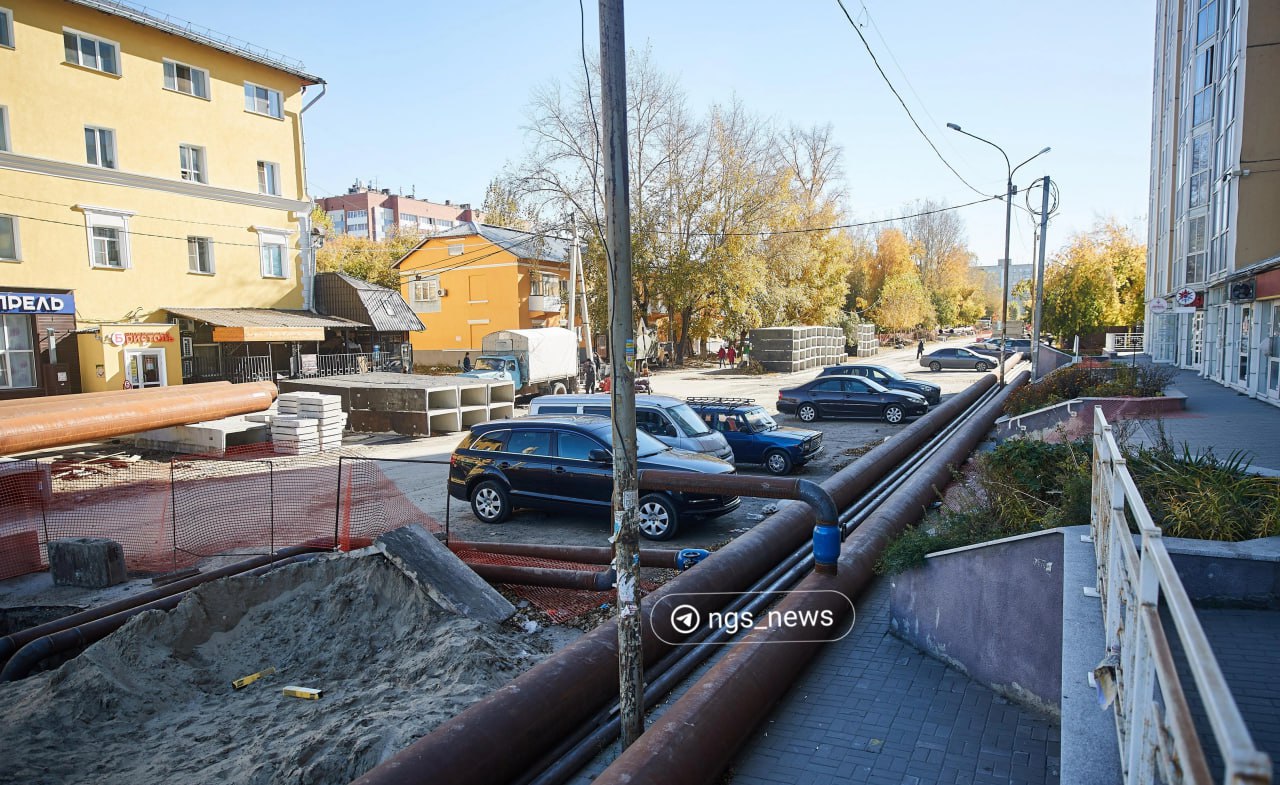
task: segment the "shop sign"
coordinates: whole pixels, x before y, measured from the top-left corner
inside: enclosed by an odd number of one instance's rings
[[[1185,287],[1175,293],[1174,298],[1177,305],[1185,307],[1193,305],[1197,298],[1197,293],[1189,288]]]
[[[1155,298],[1150,301],[1149,305],[1151,313],[1157,315],[1165,313],[1169,308],[1169,302],[1162,298]]]
[[[70,294],[58,294],[0,291],[0,313],[9,314],[75,314],[74,296]]]
[[[143,344],[176,342],[171,332],[160,332],[154,333],[113,331],[106,336],[106,341],[115,346],[123,346],[127,344]]]

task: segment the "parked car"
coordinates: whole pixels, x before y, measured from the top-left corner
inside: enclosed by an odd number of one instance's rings
[[[869,379],[850,377],[819,377],[798,387],[780,390],[777,406],[779,412],[796,415],[802,422],[812,422],[820,417],[854,417],[881,418],[892,424],[900,423],[909,417],[925,414],[929,405],[922,395],[905,391],[892,391]]]
[[[1006,353],[1023,352],[1029,352],[1032,347],[1032,340],[1028,338],[1008,338],[1006,344]],[[1006,340],[998,337],[993,337],[980,342],[985,346],[989,347],[991,351],[998,353],[1001,343]]]
[[[636,419],[638,428],[671,448],[707,454],[734,463],[733,451],[723,436],[710,428],[685,402],[668,396],[636,394]],[[534,399],[529,404],[529,415],[550,414],[583,414],[607,417],[611,414],[611,398],[608,394],[545,395]]]
[[[499,523],[520,507],[607,514],[610,508],[613,480],[610,421],[598,416],[568,415],[564,416],[534,416],[496,420],[475,425],[451,454],[447,492],[454,498],[470,502],[474,514],[485,523]],[[740,497],[660,491],[644,491],[638,502],[641,535],[651,540],[669,540],[683,522],[697,518],[719,517],[739,507]],[[637,435],[637,468],[721,474],[734,473],[733,465],[710,456],[672,449],[641,431]]]
[[[997,359],[991,355],[983,354],[964,348],[943,348],[921,357],[919,361],[920,365],[936,372],[945,368],[952,369],[975,370],[981,372],[985,372],[996,365]]]
[[[900,372],[880,365],[862,364],[846,364],[826,367],[820,372],[819,377],[844,375],[868,378],[891,390],[897,390],[913,392],[923,396],[931,406],[940,403],[941,387],[933,384],[909,379]]]
[[[993,347],[981,342],[961,347],[975,353],[985,355],[992,358],[998,358],[999,352],[998,347]]]
[[[693,397],[686,400],[692,410],[699,415],[708,426],[722,435],[731,447],[736,463],[762,464],[766,470],[775,475],[785,475],[808,462],[822,452],[822,432],[778,425],[764,409],[749,398]]]

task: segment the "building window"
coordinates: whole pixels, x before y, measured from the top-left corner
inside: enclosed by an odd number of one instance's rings
[[[185,144],[180,146],[180,173],[183,180],[201,183],[207,183],[207,176],[205,162],[205,151],[203,147]]]
[[[119,50],[117,43],[64,28],[64,46],[66,62],[72,64],[114,75],[120,75],[120,71],[118,54]]]
[[[0,46],[10,48],[14,48],[14,40],[12,23],[13,15],[11,10],[6,8],[0,8]]]
[[[531,275],[530,284],[531,289],[530,294],[536,296],[545,296],[552,297],[561,295],[561,280],[558,276],[547,274],[540,274],[536,273]]]
[[[94,268],[117,269],[127,269],[130,265],[130,241],[128,227],[128,219],[133,213],[80,206],[85,213],[90,265]]]
[[[433,276],[417,281],[413,281],[410,286],[410,298],[413,303],[422,303],[435,302],[439,300],[439,276]]]
[[[88,164],[105,168],[116,168],[116,160],[114,131],[110,129],[86,126],[84,130],[86,150],[86,159]]]
[[[209,99],[209,80],[207,71],[199,68],[166,59],[163,63],[164,75],[164,85],[166,89],[205,99]]]
[[[275,195],[280,195],[279,177],[279,169],[278,164],[264,161],[257,161],[257,167],[259,192],[264,194]]]
[[[31,318],[23,315],[0,315],[0,389],[31,388],[36,386],[35,359],[35,347],[32,339]]]
[[[0,151],[10,151],[10,147],[8,113],[7,107],[0,105]]]
[[[336,232],[342,232],[345,227],[345,210],[329,210],[327,214]]]
[[[208,275],[214,275],[214,263],[212,242],[210,238],[200,237],[187,237],[189,265],[189,272]]]
[[[448,247],[448,256],[459,256],[464,254],[464,244],[450,244]]]
[[[12,216],[0,215],[0,260],[7,261],[17,261],[21,259],[18,232],[17,219]]]
[[[261,276],[265,278],[283,278],[287,277],[286,259],[287,255],[287,235],[281,233],[267,232],[259,230]]]
[[[246,82],[244,86],[245,110],[250,112],[264,115],[279,119],[283,118],[281,92],[251,83]]]

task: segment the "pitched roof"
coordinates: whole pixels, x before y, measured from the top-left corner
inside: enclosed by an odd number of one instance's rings
[[[257,308],[185,308],[163,307],[164,310],[178,317],[194,319],[218,327],[322,327],[351,328],[369,326],[360,322],[336,317],[322,316],[309,311]]]
[[[383,287],[340,272],[323,272],[317,274],[315,280],[315,307],[317,312],[351,319],[371,325],[379,332],[420,331],[426,328],[398,291]]]
[[[557,262],[568,262],[571,243],[570,239],[551,235],[547,232],[536,233],[505,227],[467,221],[459,223],[447,230],[426,237],[392,266],[397,267],[410,255],[421,248],[429,241],[442,238],[479,236],[497,247],[493,248],[482,247],[469,251],[459,263],[467,263],[465,256],[479,257],[496,250],[506,250],[522,260]]]

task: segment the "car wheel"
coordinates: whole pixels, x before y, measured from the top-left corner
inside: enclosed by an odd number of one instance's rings
[[[658,494],[652,494],[641,498],[639,504],[639,527],[641,535],[647,539],[662,541],[668,540],[676,535],[678,524],[677,512],[674,505],[668,497]]]
[[[799,406],[797,410],[797,415],[800,420],[807,423],[815,421],[818,417],[818,412],[815,406],[810,403],[804,403]]]
[[[771,474],[778,475],[785,475],[791,472],[793,465],[792,461],[785,451],[779,450],[770,450],[764,457],[764,466]]]
[[[897,424],[902,422],[905,418],[905,411],[900,405],[892,404],[885,407],[883,414],[884,420],[891,424]]]
[[[939,372],[942,368],[941,363],[937,361],[932,361],[929,365],[930,370],[934,372]]]
[[[509,496],[505,488],[498,482],[491,480],[484,480],[474,488],[471,498],[471,504],[474,514],[483,522],[492,524],[501,522],[509,516],[511,510]]]
[[[980,361],[975,364],[975,370],[979,372],[987,372],[989,365],[984,362]]]

